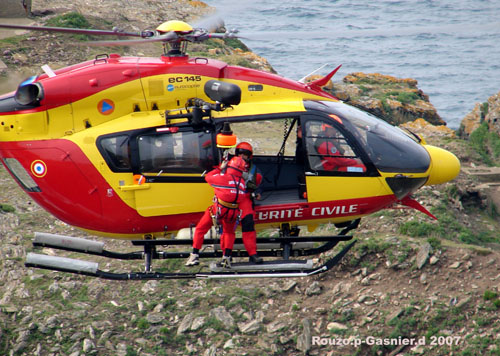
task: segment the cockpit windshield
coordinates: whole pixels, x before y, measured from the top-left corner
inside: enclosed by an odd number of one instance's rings
[[[343,124],[355,137],[358,142],[366,152],[379,171],[385,172],[418,173],[425,172],[429,168],[430,162],[430,158],[425,148],[416,142],[403,131],[368,113],[341,102],[322,102],[324,105],[317,105],[316,108],[338,116],[342,118]]]

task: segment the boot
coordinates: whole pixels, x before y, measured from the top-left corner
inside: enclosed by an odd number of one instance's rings
[[[188,259],[185,264],[185,266],[192,266],[199,265],[199,254],[191,253]]]
[[[249,256],[249,262],[255,264],[259,264],[263,263],[263,259],[256,254]]]
[[[231,267],[231,256],[222,256],[222,259],[215,265],[218,267],[230,269]]]

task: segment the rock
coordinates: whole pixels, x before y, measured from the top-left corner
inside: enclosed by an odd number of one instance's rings
[[[281,290],[284,292],[288,292],[289,291],[297,285],[297,282],[293,280],[288,280],[283,286]]]
[[[329,322],[331,323],[327,324],[327,328],[329,331],[336,330],[347,330],[349,327],[346,325],[341,323],[335,322]]]
[[[419,279],[422,284],[426,284],[427,282],[427,275],[426,273],[422,273],[422,274]]]
[[[365,110],[385,120],[394,125],[398,125],[407,122],[411,122],[420,118],[434,125],[444,125],[446,124],[438,114],[436,109],[430,102],[428,96],[418,89],[416,80],[409,78],[403,79],[377,73],[361,73],[357,72],[345,76],[342,83],[334,83],[331,92],[336,96],[346,101],[350,104]],[[382,97],[385,99],[379,99],[376,97]]]
[[[433,255],[433,257],[432,255],[429,261],[430,264],[433,265],[437,264],[439,262],[439,258]]]
[[[157,313],[161,313],[162,312],[164,308],[164,304],[160,303],[158,304],[154,307],[153,312]]]
[[[194,317],[193,313],[188,313],[183,319],[179,325],[178,329],[177,330],[177,335],[180,335],[190,329],[192,325],[194,318]]]
[[[201,316],[194,319],[191,325],[191,329],[192,331],[196,331],[198,330],[204,325],[205,321],[205,317],[201,317]]]
[[[288,324],[281,320],[276,320],[265,327],[268,333],[274,333],[286,327]]]
[[[469,295],[468,297],[459,301],[455,306],[455,307],[460,309],[461,308],[470,302],[472,299]]]
[[[242,334],[251,334],[255,333],[260,330],[261,323],[256,319],[255,319],[245,323],[246,322],[240,323],[238,323],[238,328]]]
[[[223,347],[223,349],[230,349],[234,348],[235,345],[234,344],[233,339],[230,339],[226,341]]]
[[[211,336],[215,335],[216,333],[217,335],[217,331],[214,329],[212,328],[208,328],[204,330],[203,333],[210,337]]]
[[[46,326],[49,328],[55,328],[59,322],[58,316],[56,315],[55,315],[48,317],[46,320]]]
[[[138,307],[138,311],[140,312],[144,311],[144,303],[142,301],[138,301],[137,303]]]
[[[233,318],[229,312],[227,312],[224,306],[220,306],[216,308],[215,308],[210,311],[210,316],[214,317],[221,322],[226,330],[233,327],[235,323]]]
[[[500,92],[490,97],[485,103],[477,103],[471,112],[465,116],[461,122],[459,131],[461,136],[462,137],[467,139],[474,131],[480,127],[483,122],[487,123],[489,131],[495,132],[500,135],[500,124],[498,119],[500,118]]]
[[[151,324],[158,324],[162,322],[165,318],[165,316],[161,314],[152,312],[146,315],[146,320]]]
[[[454,269],[458,269],[460,267],[461,263],[460,261],[457,261],[455,262],[449,266],[449,268]]]
[[[306,290],[305,292],[307,296],[317,295],[321,294],[322,287],[318,281],[314,281]]]
[[[418,269],[420,269],[424,266],[428,259],[432,248],[430,244],[430,243],[427,242],[420,246],[420,247],[416,257],[416,264]]]
[[[95,344],[92,341],[92,340],[86,338],[83,342],[83,349],[82,349],[84,353],[88,353],[89,352],[95,348]]]
[[[27,348],[28,344],[26,341],[23,341],[17,344],[13,347],[13,354],[19,354],[24,350]]]
[[[0,60],[0,74],[1,74],[7,71],[8,68],[3,61]],[[4,53],[6,52],[5,50]]]
[[[310,321],[308,318],[304,318],[302,321],[303,330],[301,334],[297,337],[297,349],[300,351],[304,352],[304,354],[307,354],[311,348],[312,344],[311,325]]]
[[[141,291],[145,294],[151,294],[156,292],[158,285],[158,281],[154,280],[148,280],[141,289]]]
[[[394,311],[387,316],[386,321],[388,323],[397,318],[404,313],[404,309],[398,309]]]
[[[437,137],[456,138],[456,134],[454,130],[451,129],[444,125],[434,125],[428,122],[422,118],[419,118],[414,121],[407,122],[400,125],[400,127],[405,128],[418,135],[424,138]]]
[[[217,349],[215,345],[213,344],[204,352],[203,356],[217,356]]]

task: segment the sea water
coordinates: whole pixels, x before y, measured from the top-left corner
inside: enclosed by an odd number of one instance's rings
[[[327,63],[319,74],[326,74],[339,64],[343,65],[333,80],[340,80],[347,74],[354,72],[379,73],[404,78],[415,78],[418,82],[418,87],[428,94],[431,102],[451,128],[458,128],[463,117],[473,109],[475,103],[484,102],[492,95],[500,92],[500,7],[496,1],[478,0],[410,0],[406,1],[390,0],[365,1],[331,0],[257,0],[251,1],[205,0],[209,5],[216,7],[228,28],[238,28],[245,44],[258,55],[265,57],[279,74],[294,79],[299,79]]]

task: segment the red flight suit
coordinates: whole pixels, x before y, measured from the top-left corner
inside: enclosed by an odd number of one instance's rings
[[[220,239],[222,251],[233,248],[235,237],[235,227],[240,211],[239,205],[246,199],[245,184],[241,175],[228,173],[232,169],[228,167],[226,174],[221,172],[220,168],[216,168],[208,173],[204,178],[215,190],[215,200],[213,205],[207,208],[202,218],[197,225],[193,239],[193,248],[200,249],[202,248],[204,236],[212,226],[212,215],[214,215],[222,225],[223,231]]]
[[[251,193],[248,189],[243,200],[240,204],[241,214],[242,220],[241,218],[242,237],[244,246],[247,251],[249,256],[255,255],[257,253],[255,223],[255,213]],[[249,171],[244,173],[243,176],[245,179],[245,184],[247,185],[249,181],[253,181],[255,186],[260,186],[262,179],[262,175],[255,172],[256,170],[253,165],[251,165]]]
[[[347,172],[349,167],[353,167],[362,168],[364,172],[366,170],[365,166],[355,159],[342,157],[336,146],[332,142],[324,141],[320,145],[317,149],[318,153],[322,155],[321,160],[322,165],[324,170],[331,171],[338,171]]]

